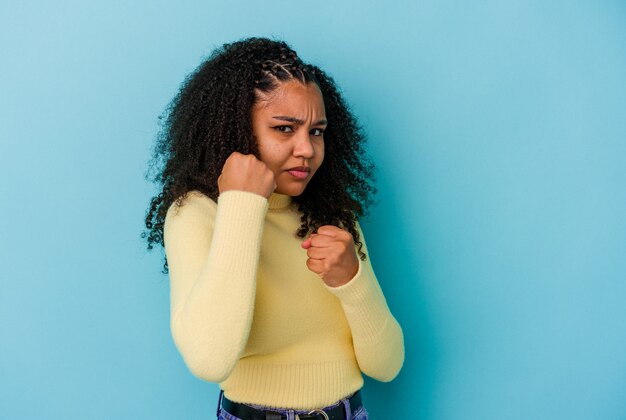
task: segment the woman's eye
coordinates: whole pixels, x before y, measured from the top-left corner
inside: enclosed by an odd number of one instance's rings
[[[314,135],[319,136],[323,135],[324,131],[324,130],[317,128],[316,128],[312,130],[314,133]],[[316,132],[318,133],[315,133]]]
[[[293,131],[291,126],[290,126],[282,125],[284,126],[280,126],[274,127],[274,128],[284,133],[291,132],[287,130],[289,130]]]

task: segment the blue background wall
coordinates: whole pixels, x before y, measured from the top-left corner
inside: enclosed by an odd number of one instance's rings
[[[218,44],[253,35],[284,37],[304,59],[316,63],[333,75],[369,133],[369,151],[378,166],[380,203],[363,223],[375,268],[391,308],[405,330],[406,364],[395,381],[385,384],[366,378],[364,397],[373,419],[382,419],[386,403],[411,412],[403,418],[440,419],[626,419],[626,168],[626,5],[620,1],[485,1],[358,2],[198,2],[97,1],[0,2],[0,239],[1,281],[0,310],[0,417],[10,419],[209,419],[215,411],[218,386],[192,377],[175,348],[169,332],[169,284],[161,272],[161,251],[148,253],[140,237],[147,204],[155,189],[143,179],[157,127],[157,118],[186,75]]]

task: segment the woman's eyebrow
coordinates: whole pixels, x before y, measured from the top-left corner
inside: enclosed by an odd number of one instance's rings
[[[296,117],[284,116],[275,116],[272,118],[276,119],[291,122],[298,125],[303,125],[305,121],[295,118]],[[328,124],[327,120],[323,119],[322,119],[313,124],[314,125],[326,125]]]

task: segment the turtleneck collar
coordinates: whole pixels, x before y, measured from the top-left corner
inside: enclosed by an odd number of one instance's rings
[[[288,195],[273,192],[268,200],[269,204],[269,209],[273,210],[282,209],[288,207],[292,202],[292,197]]]

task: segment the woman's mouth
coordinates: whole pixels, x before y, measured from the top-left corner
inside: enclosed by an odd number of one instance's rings
[[[291,174],[294,177],[298,179],[303,179],[307,178],[310,172],[309,171],[291,170],[286,171]]]

